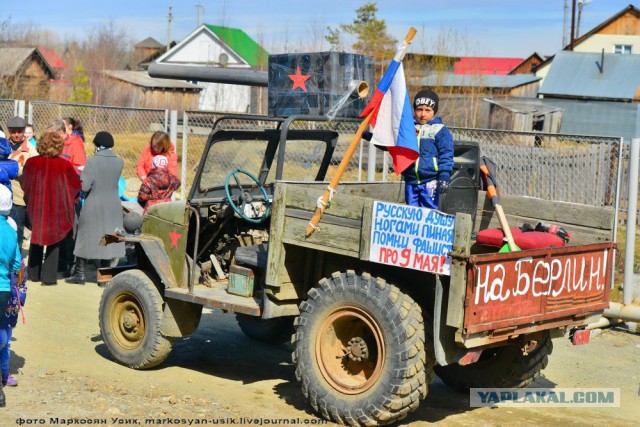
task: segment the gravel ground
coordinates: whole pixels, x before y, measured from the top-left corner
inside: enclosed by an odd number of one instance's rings
[[[236,324],[233,314],[205,309],[199,329],[193,336],[174,341],[174,349],[166,361],[155,370],[135,371],[114,363],[100,337],[98,322],[98,305],[102,289],[90,282],[84,286],[67,284],[60,280],[58,286],[44,287],[30,282],[26,307],[26,324],[18,324],[12,344],[11,368],[19,382],[18,387],[6,388],[7,408],[0,410],[0,425],[49,425],[86,424],[97,419],[107,420],[105,425],[146,424],[172,425],[178,422],[248,425],[286,420],[290,424],[321,423],[301,393],[295,380],[289,345],[271,346],[255,342],[244,336]],[[605,331],[592,338],[590,345],[573,346],[565,339],[554,340],[554,352],[542,378],[533,383],[533,387],[596,387],[619,388],[621,392],[620,408],[469,408],[469,396],[453,392],[437,379],[431,384],[429,395],[420,408],[399,424],[417,426],[432,423],[448,426],[499,425],[581,425],[618,426],[637,425],[640,415],[640,335],[618,329]]]

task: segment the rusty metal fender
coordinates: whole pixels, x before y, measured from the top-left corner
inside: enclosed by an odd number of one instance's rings
[[[179,283],[172,271],[170,261],[165,249],[164,245],[161,239],[147,235],[142,234],[135,236],[122,238],[126,242],[133,242],[136,246],[136,252],[138,255],[138,264],[140,264],[140,255],[144,254],[146,261],[158,276],[165,289],[170,288],[178,287]]]

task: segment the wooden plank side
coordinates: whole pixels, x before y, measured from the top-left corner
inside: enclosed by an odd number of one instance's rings
[[[280,273],[284,265],[285,249],[282,240],[286,208],[285,201],[287,197],[288,186],[276,183],[272,205],[269,242],[269,248],[267,258],[267,269],[265,279],[266,285],[276,287],[280,286],[281,282],[280,277]]]
[[[309,237],[305,237],[305,230],[310,220],[288,217],[285,220],[282,235],[282,242],[290,244],[345,255],[352,257],[358,258],[360,251],[360,239],[361,229],[320,223],[320,228]]]
[[[404,184],[400,181],[395,182],[348,182],[342,183],[338,186],[336,194],[373,198],[373,199],[397,203],[404,203]],[[318,189],[320,196],[329,184],[326,182],[296,182],[287,184],[302,188],[314,190]]]
[[[571,203],[545,200],[530,197],[518,196],[502,195],[500,200],[505,214],[527,218],[535,218],[546,222],[557,223],[604,230],[612,230],[613,226],[613,217],[614,213],[613,208],[607,207],[597,207]],[[478,215],[483,211],[493,211],[492,203],[486,198],[485,192],[479,190],[478,199]]]
[[[325,214],[330,214],[339,217],[361,220],[362,208],[366,199],[362,197],[347,195],[337,193],[333,195],[332,205],[325,210]],[[296,185],[286,185],[287,189],[286,206],[301,209],[311,212],[315,211],[318,197],[322,196],[325,188],[311,189]],[[322,219],[319,224],[322,226]]]
[[[453,245],[453,251],[456,256],[453,257],[451,268],[449,295],[448,299],[446,324],[453,327],[460,328],[463,326],[464,314],[464,303],[466,295],[466,283],[467,277],[465,260],[457,257],[468,256],[470,251],[470,244],[472,225],[471,215],[458,212],[456,215],[454,240]]]
[[[374,199],[367,199],[363,206],[362,221],[360,241],[360,259],[365,261],[369,259],[371,243],[371,231],[373,216],[373,207]]]

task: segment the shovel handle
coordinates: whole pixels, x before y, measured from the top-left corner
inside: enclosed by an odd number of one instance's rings
[[[498,217],[498,219],[505,235],[508,244],[511,251],[514,251],[516,247],[515,242],[509,227],[506,217],[500,204],[495,204],[495,211]]]

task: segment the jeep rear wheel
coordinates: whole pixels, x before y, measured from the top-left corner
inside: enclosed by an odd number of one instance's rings
[[[540,372],[548,365],[548,357],[552,352],[553,346],[549,333],[545,331],[535,349],[525,356],[518,346],[511,345],[487,349],[483,352],[478,362],[463,366],[456,364],[435,367],[435,371],[445,384],[459,392],[468,393],[470,388],[520,388],[528,385],[540,376]]]
[[[351,271],[334,274],[320,281],[320,286],[309,291],[309,299],[300,304],[300,316],[295,320],[296,331],[293,341],[293,360],[296,365],[296,376],[312,406],[325,418],[341,424],[360,425],[388,424],[401,419],[418,407],[420,401],[427,393],[427,371],[432,371],[434,363],[425,350],[425,333],[421,310],[418,304],[397,288],[367,274],[358,275]]]
[[[163,313],[163,300],[159,292],[149,277],[143,272],[139,270],[128,270],[115,276],[105,289],[100,302],[99,319],[100,329],[105,345],[117,362],[134,369],[147,369],[156,366],[166,359],[171,350],[171,340],[161,334],[161,325]]]

